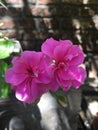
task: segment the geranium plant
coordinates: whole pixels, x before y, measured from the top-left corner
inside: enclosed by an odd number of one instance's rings
[[[77,45],[73,45],[73,43],[69,40],[61,40],[57,41],[52,38],[49,38],[42,44],[40,52],[33,51],[29,51],[29,50],[21,52],[18,56],[14,56],[11,61],[12,65],[13,66],[6,70],[4,77],[7,83],[10,83],[11,87],[11,89],[15,91],[15,95],[18,100],[28,103],[32,103],[34,102],[41,97],[44,93],[48,91],[53,91],[51,92],[56,93],[60,89],[64,92],[68,91],[72,85],[75,89],[79,88],[84,81],[86,77],[86,71],[85,69],[81,67],[81,65],[84,61],[84,54],[82,50]]]

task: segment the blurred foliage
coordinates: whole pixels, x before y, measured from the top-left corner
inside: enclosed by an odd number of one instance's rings
[[[12,53],[14,49],[14,45],[12,41],[10,39],[6,38],[1,38],[0,41],[0,59],[3,59],[9,57],[11,53]]]
[[[9,65],[3,60],[5,59],[9,57],[10,57],[11,52],[13,51],[14,45],[12,41],[10,39],[6,38],[0,38],[0,98],[4,98],[3,99],[7,98],[8,95],[10,90],[10,85],[5,82],[4,74],[5,72],[9,67]]]
[[[7,8],[7,4],[6,0],[1,0],[0,3],[0,5],[4,7],[6,10]]]
[[[5,72],[8,68],[8,64],[5,62],[1,60],[0,63],[0,97],[2,98],[6,98],[8,96],[10,89],[10,85],[5,82],[4,75]]]
[[[6,83],[5,80],[4,76],[5,72],[11,65],[11,58],[13,54],[16,54],[12,52],[14,52],[17,51],[18,54],[20,50],[20,46],[16,43],[15,45],[14,41],[13,41],[6,37],[3,38],[0,38],[0,98],[4,98],[3,99],[7,98],[10,91],[11,91],[10,88],[10,84]],[[19,50],[18,52],[17,49]]]
[[[7,4],[6,0],[1,0],[0,3],[3,3],[1,4],[6,6]]]

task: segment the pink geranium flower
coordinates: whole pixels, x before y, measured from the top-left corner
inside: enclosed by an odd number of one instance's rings
[[[54,91],[58,88],[56,83],[54,79],[52,82],[52,76],[50,72],[47,69],[49,62],[47,57],[43,55],[43,53],[42,52],[28,51],[24,51],[20,56],[16,57],[14,57],[12,61],[13,67],[7,70],[5,74],[5,76],[6,82],[10,83],[12,86],[12,88],[15,92],[17,98],[22,101],[29,103],[33,102],[38,98],[44,93],[51,89]]]
[[[52,38],[47,39],[42,45],[42,49],[41,47],[43,53],[47,55],[50,59],[51,60],[50,67],[59,86],[63,88],[64,91],[65,89],[65,91],[69,89],[71,87],[69,86],[74,86],[75,88],[79,88],[79,87],[84,81],[86,77],[86,72],[81,66],[80,68],[80,64],[82,64],[84,60],[84,54],[82,50],[76,45],[73,45],[71,41],[69,40],[63,40],[57,41]]]

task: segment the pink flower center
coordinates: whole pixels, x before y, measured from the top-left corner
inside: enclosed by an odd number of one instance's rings
[[[27,69],[28,73],[30,77],[38,77],[38,71],[35,71],[35,72],[31,69]]]
[[[67,65],[63,62],[61,62],[57,64],[57,69],[64,69],[66,66]]]
[[[68,68],[67,64],[64,62],[58,62],[57,64],[55,60],[52,60],[52,64],[51,65],[55,66],[56,69],[54,70],[59,70],[64,69],[64,70]]]

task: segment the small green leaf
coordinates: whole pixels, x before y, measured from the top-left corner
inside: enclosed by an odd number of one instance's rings
[[[10,55],[13,51],[14,49],[14,45],[12,41],[10,39],[6,38],[1,38],[0,41],[0,59],[4,59],[10,56]]]
[[[59,104],[63,106],[64,107],[66,107],[68,105],[68,101],[67,97],[66,97],[64,92],[61,90],[59,90],[53,94],[56,98]]]

